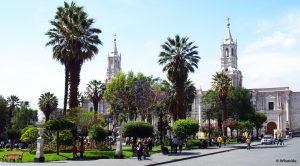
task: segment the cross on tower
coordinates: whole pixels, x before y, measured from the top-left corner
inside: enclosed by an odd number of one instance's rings
[[[229,23],[230,18],[228,16],[227,21],[227,25],[229,28],[230,25],[230,21]]]

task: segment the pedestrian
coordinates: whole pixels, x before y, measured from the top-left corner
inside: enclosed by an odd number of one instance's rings
[[[137,154],[138,160],[142,160],[142,158],[141,158],[143,154],[143,146],[141,142],[139,140],[136,150],[137,148]]]
[[[217,139],[218,145],[220,149],[221,147],[221,143],[222,145],[223,140],[221,136],[220,135]]]
[[[171,137],[169,140],[170,149],[170,153],[173,153],[174,152],[174,148],[173,143]]]
[[[225,141],[227,141],[227,137],[225,136],[223,136],[223,142],[225,147],[227,142]]]
[[[173,136],[172,142],[173,146],[174,154],[177,154],[178,140],[176,136],[174,138]]]
[[[73,157],[74,160],[78,158],[78,155],[77,154],[78,150],[76,146],[77,145],[73,145],[72,151]]]
[[[152,152],[153,142],[151,137],[150,136],[147,140],[147,144],[150,152],[151,150]]]
[[[250,149],[251,140],[248,136],[246,140],[247,146],[247,150],[251,150]]]
[[[83,157],[85,149],[84,145],[80,145],[79,151],[80,153],[80,160],[83,160]]]
[[[280,143],[280,145],[281,145],[285,144],[283,142],[284,140],[282,135],[280,135],[278,140],[277,145]]]
[[[177,142],[179,149],[180,154],[182,151],[183,142],[182,138],[179,138]]]

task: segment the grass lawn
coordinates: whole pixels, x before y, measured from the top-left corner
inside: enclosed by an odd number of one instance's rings
[[[84,157],[86,160],[99,159],[103,158],[108,159],[114,159],[115,151],[115,150],[106,151],[94,150],[86,150],[84,154]],[[60,152],[58,156],[56,153],[45,153],[44,156],[46,161],[55,161],[68,160],[72,160],[73,157],[72,152]],[[23,154],[22,162],[33,162],[35,157],[35,153],[30,153],[26,150]],[[131,146],[124,146],[122,147],[123,151],[123,154],[124,158],[128,158],[133,156],[134,155],[132,151],[131,150]],[[12,151],[7,151],[4,149],[0,149],[0,160],[2,161],[3,156]],[[160,152],[160,146],[155,146],[150,152],[150,154],[152,154]],[[13,150],[13,152],[21,152],[21,150]]]

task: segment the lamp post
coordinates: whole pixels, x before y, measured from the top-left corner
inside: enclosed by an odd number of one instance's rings
[[[209,123],[208,126],[208,135],[209,137],[208,136],[209,142],[209,146],[211,146],[211,122],[210,124],[211,116],[211,110],[210,108],[207,112],[208,122]]]

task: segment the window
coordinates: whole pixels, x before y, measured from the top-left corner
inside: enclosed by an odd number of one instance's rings
[[[268,110],[274,110],[274,102],[269,102],[268,105]]]
[[[229,50],[230,49],[226,48],[225,53],[226,57],[229,57]]]

